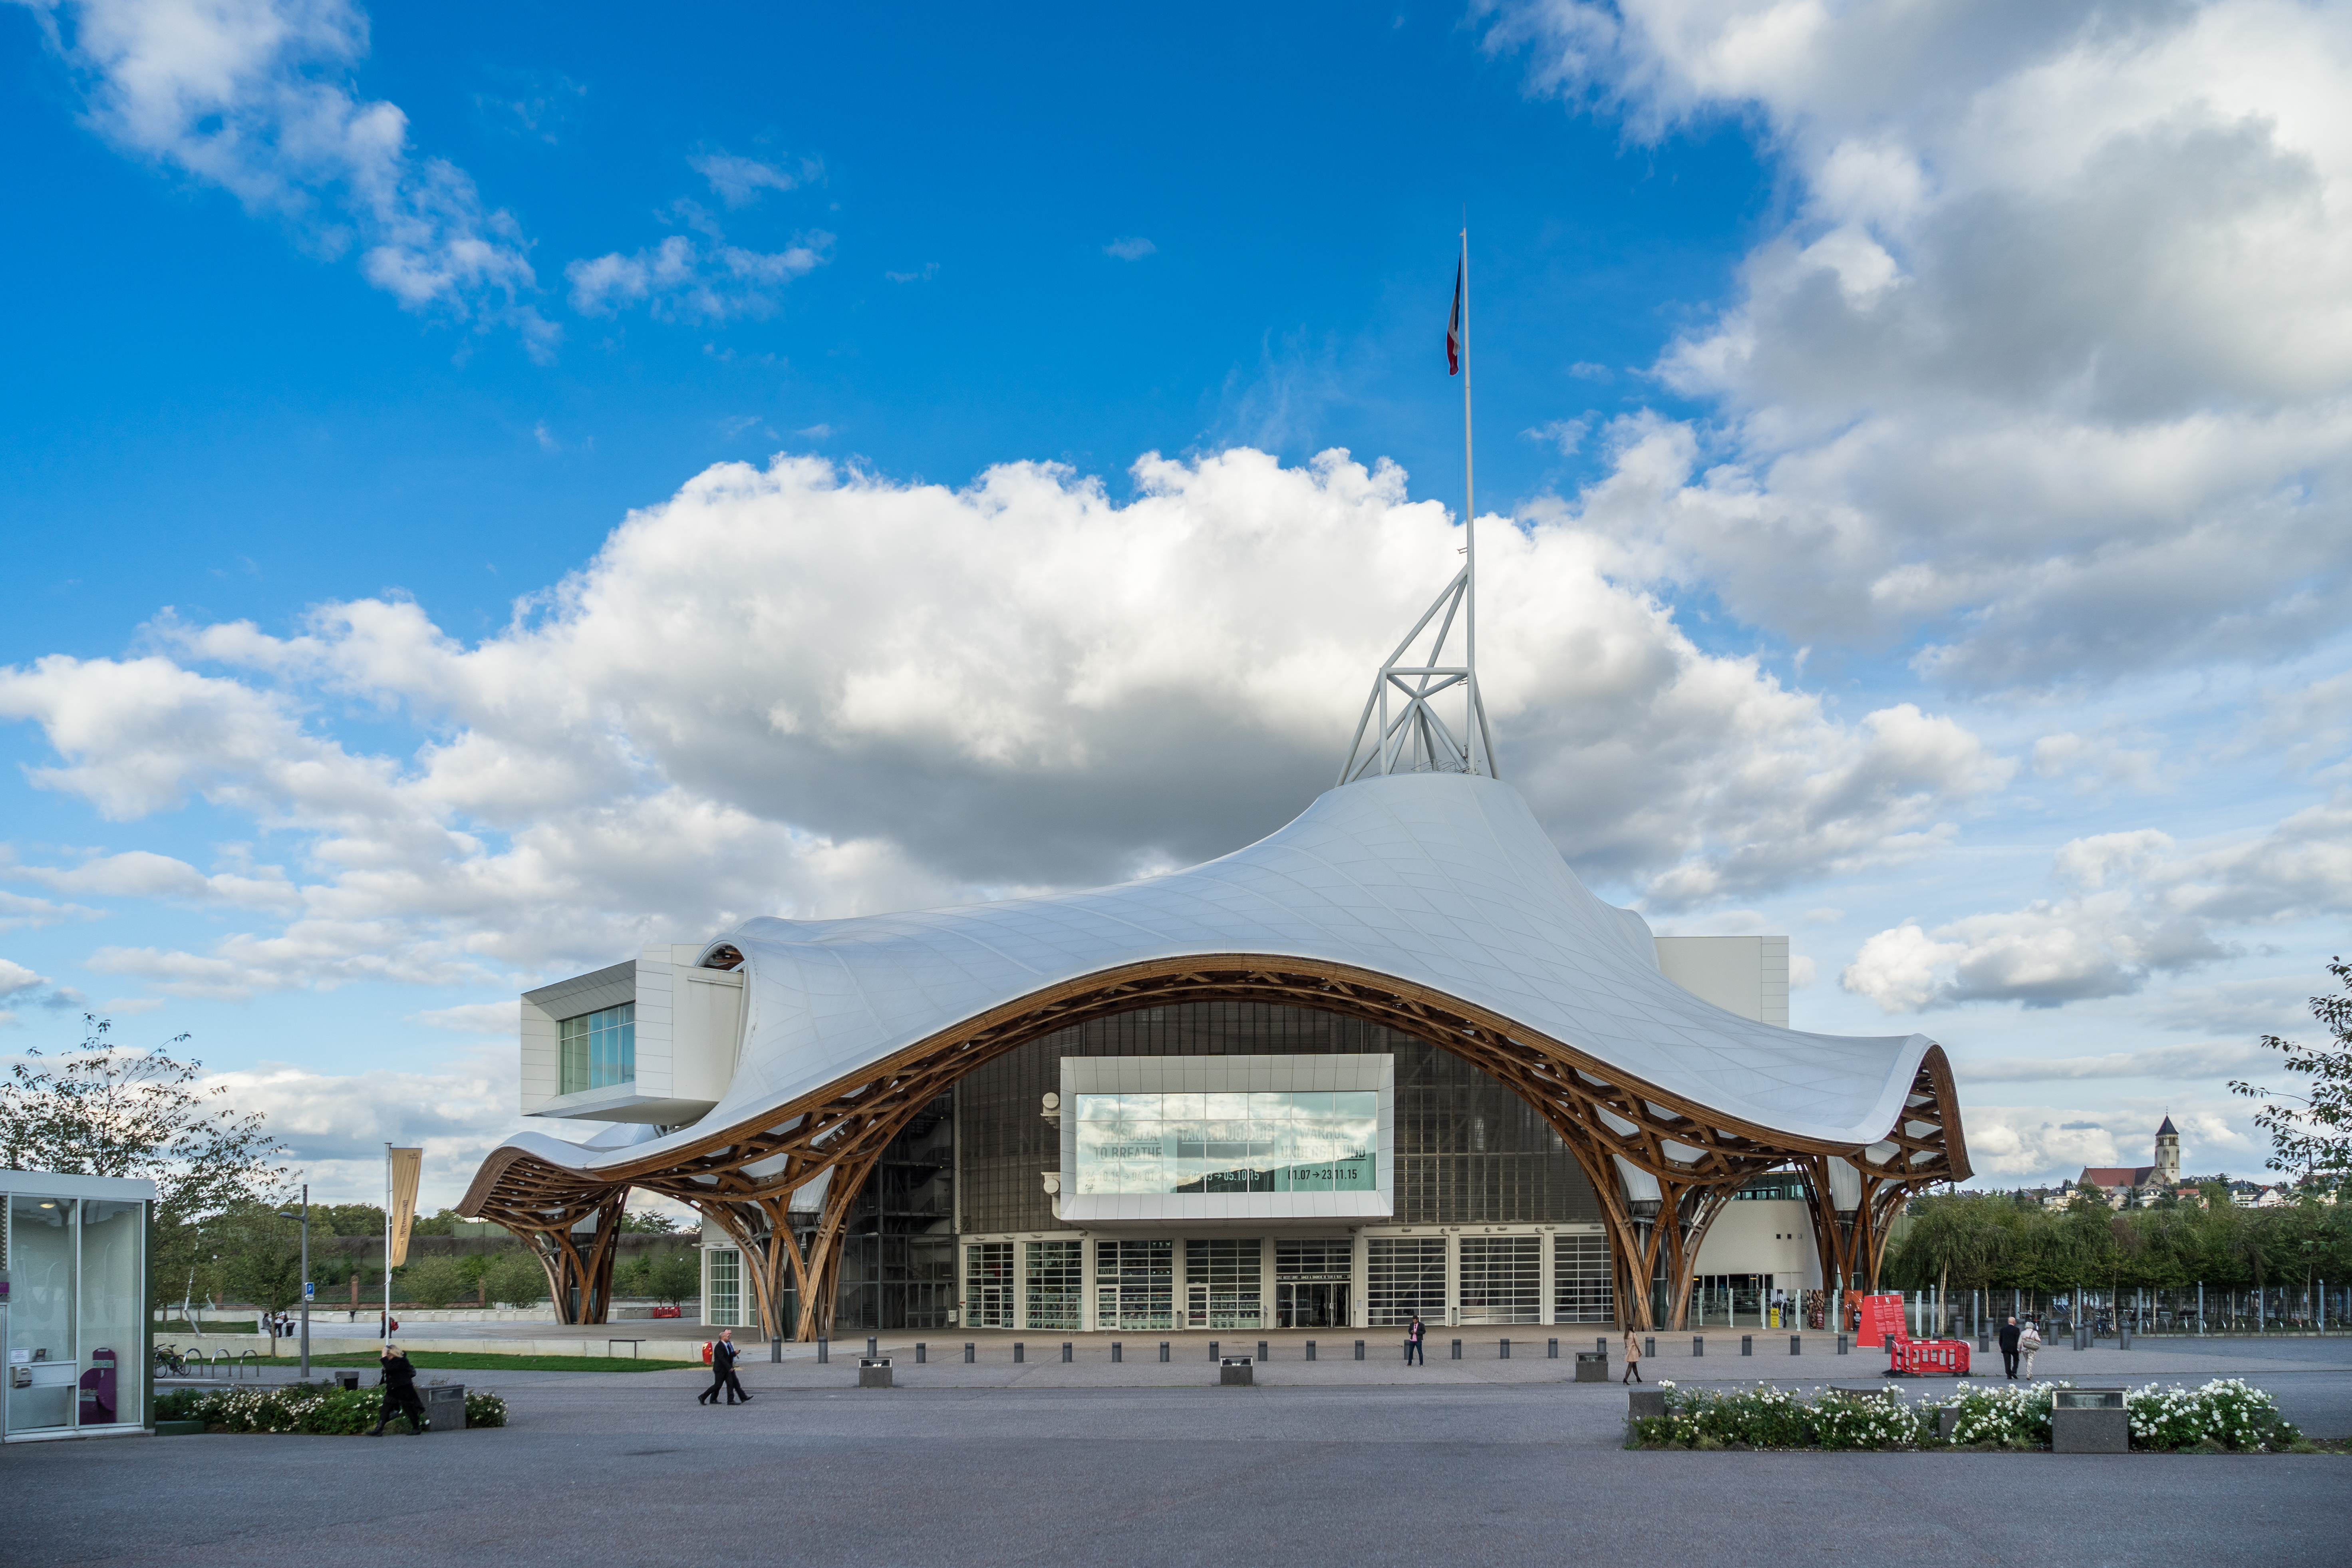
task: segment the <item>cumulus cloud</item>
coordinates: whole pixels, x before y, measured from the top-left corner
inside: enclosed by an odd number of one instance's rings
[[[2259,1047],[2246,1044],[2197,1044],[2074,1057],[2012,1057],[1963,1059],[1955,1068],[1963,1083],[2045,1081],[2147,1077],[2211,1079],[2237,1073],[2263,1056]]]
[[[36,928],[70,920],[100,919],[105,911],[85,906],[54,901],[0,890],[0,931],[24,928]]]
[[[13,961],[0,959],[0,1001],[13,1004],[10,1008],[0,1008],[0,1027],[12,1026],[17,1020],[14,1006],[33,1005],[58,1012],[83,1005],[86,999],[80,993],[69,987],[56,987],[48,977]]]
[[[1967,1105],[1969,1151],[1979,1184],[2051,1184],[2078,1176],[2084,1166],[2139,1166],[2152,1162],[2155,1129],[2169,1114],[2181,1136],[2183,1176],[2210,1175],[2260,1165],[2261,1142],[2235,1126],[2221,1102],[2137,1100],[2095,1116],[2056,1107]]]
[[[1844,987],[1895,1013],[1979,1001],[2013,1001],[2038,1007],[2137,992],[2154,973],[2180,972],[2225,956],[2216,928],[2259,926],[2352,911],[2352,796],[2340,796],[2290,816],[2261,837],[2182,852],[2170,837],[2149,828],[2069,841],[2053,858],[2053,873],[2071,891],[2009,911],[1972,915],[1927,930],[1910,921],[1870,937],[1842,977]]]
[[[1114,239],[1103,247],[1106,254],[1121,260],[1135,261],[1156,253],[1157,247],[1151,240],[1139,237],[1128,237]]]
[[[1809,0],[1536,0],[1498,12],[1489,46],[1525,52],[1533,87],[1624,117],[1639,136],[1724,113],[1751,118],[1796,195],[1788,219],[1748,254],[1728,306],[1670,346],[1654,369],[1674,389],[1717,409],[1706,426],[1651,418],[1619,431],[1613,470],[1572,503],[1588,524],[1655,544],[1659,574],[1701,581],[1737,614],[1803,640],[1912,644],[1924,672],[1976,688],[2036,685],[2220,658],[2270,658],[2333,634],[2352,604],[2352,14],[2284,0],[2201,0],[2121,10],[2085,0],[1993,6],[1955,0],[1892,6],[1824,6]]]
[[[505,211],[487,207],[467,173],[443,159],[421,156],[409,146],[407,116],[394,103],[359,99],[348,74],[369,51],[368,19],[350,0],[71,0],[42,9],[50,40],[85,84],[88,123],[119,148],[182,175],[233,193],[249,211],[286,221],[307,245],[328,257],[356,252],[363,277],[407,308],[514,328],[534,358],[550,359],[561,331],[526,301],[536,287],[521,229]]]
[[[40,724],[57,758],[32,777],[127,818],[195,799],[246,815],[299,843],[284,911],[196,952],[127,944],[102,949],[93,965],[172,994],[227,997],[366,979],[491,987],[620,956],[646,940],[689,940],[751,913],[845,915],[1108,879],[1220,854],[1277,826],[1330,783],[1375,662],[1454,568],[1459,527],[1440,504],[1411,500],[1402,470],[1329,451],[1303,468],[1243,448],[1191,460],[1141,459],[1131,502],[1059,467],[1005,464],[964,489],[894,482],[805,457],[716,467],[616,529],[593,561],[469,647],[405,599],[366,599],[320,607],[298,636],[164,619],[143,658],[45,660],[0,671],[0,713]],[[1753,663],[1696,649],[1657,601],[1612,584],[1591,537],[1569,527],[1511,528],[1486,523],[1482,667],[1505,769],[1584,871],[1646,889],[1655,908],[1685,908],[1916,855],[2005,776],[2008,765],[1953,721],[1900,704],[1844,722]],[[134,878],[264,913],[282,893],[267,872],[112,857],[54,877]],[[338,739],[334,715],[354,710],[416,727],[412,752],[375,755]]]

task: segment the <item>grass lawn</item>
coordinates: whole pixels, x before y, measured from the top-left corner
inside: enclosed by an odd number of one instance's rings
[[[616,1373],[677,1370],[689,1366],[700,1368],[698,1345],[692,1360],[639,1358],[417,1352],[410,1354],[410,1362],[420,1370],[513,1371],[517,1370]],[[381,1363],[377,1352],[311,1356],[312,1367],[374,1369]],[[282,1356],[265,1362],[271,1365],[299,1365],[299,1356]]]

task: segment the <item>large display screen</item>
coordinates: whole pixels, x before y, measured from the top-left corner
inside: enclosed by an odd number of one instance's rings
[[[1369,1090],[1302,1091],[1078,1093],[1075,1097],[1076,1193],[1082,1195],[1196,1194],[1376,1192],[1379,1093]]]

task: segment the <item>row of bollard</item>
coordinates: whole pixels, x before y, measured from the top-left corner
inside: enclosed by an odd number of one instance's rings
[[[816,1342],[816,1361],[829,1364],[830,1342],[821,1336]],[[1464,1340],[1457,1338],[1449,1341],[1449,1360],[1464,1360]],[[1013,1361],[1018,1364],[1026,1364],[1026,1342],[1013,1342]],[[1703,1359],[1706,1353],[1706,1336],[1693,1335],[1691,1355]],[[1319,1360],[1318,1341],[1305,1341],[1303,1359],[1311,1362]],[[1498,1359],[1512,1359],[1514,1341],[1503,1337],[1498,1342]],[[964,1342],[962,1361],[969,1365],[976,1363],[976,1342]],[[1741,1335],[1740,1355],[1754,1356],[1755,1335]],[[1124,1342],[1110,1342],[1110,1360],[1117,1364],[1124,1362]],[[1610,1352],[1607,1336],[1596,1337],[1594,1353],[1605,1361]],[[1269,1341],[1256,1341],[1256,1361],[1271,1361]],[[1074,1342],[1060,1342],[1060,1361],[1066,1363],[1074,1361]],[[919,1341],[914,1347],[916,1363],[928,1363],[928,1342]],[[1802,1334],[1789,1335],[1790,1355],[1802,1355]],[[1849,1354],[1849,1337],[1841,1332],[1835,1336],[1835,1354]],[[1547,1359],[1559,1359],[1559,1341],[1557,1337],[1547,1339]],[[866,1342],[866,1360],[879,1357],[878,1337],[869,1336]],[[1655,1336],[1644,1336],[1643,1357],[1654,1358],[1657,1353]],[[1366,1340],[1353,1341],[1353,1360],[1367,1360]],[[1223,1361],[1221,1342],[1209,1342],[1208,1352],[1211,1361]],[[1159,1362],[1171,1361],[1171,1342],[1158,1342]],[[2076,1349],[2087,1348],[2085,1332],[2078,1326],[2075,1337]],[[2123,1348],[2129,1349],[2128,1332],[2123,1336]]]

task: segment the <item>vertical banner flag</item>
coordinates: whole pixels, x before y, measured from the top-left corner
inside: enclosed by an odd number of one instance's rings
[[[1456,284],[1446,334],[1445,346],[1449,375],[1459,373],[1462,327],[1464,281],[1461,265],[1458,261]]]
[[[388,1151],[391,1166],[393,1206],[391,1216],[391,1266],[396,1268],[404,1265],[414,1219],[421,1170],[422,1148],[394,1148]]]

